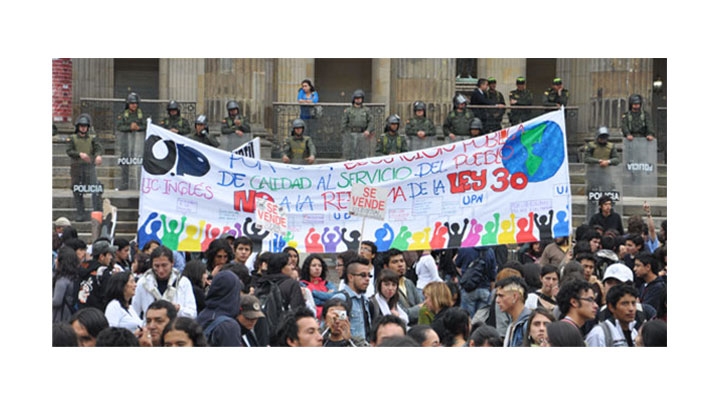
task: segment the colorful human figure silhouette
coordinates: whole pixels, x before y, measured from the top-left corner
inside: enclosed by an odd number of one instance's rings
[[[462,243],[463,237],[470,221],[466,217],[463,220],[463,226],[462,230],[459,230],[460,225],[456,222],[451,224],[445,222],[445,226],[448,230],[448,234],[449,238],[447,248],[456,248],[461,247]]]
[[[562,210],[557,212],[556,219],[556,223],[553,228],[555,237],[564,236],[569,236],[569,222],[567,218],[567,211]]]
[[[341,231],[339,226],[335,226],[331,231],[329,227],[325,227],[322,236],[322,242],[324,246],[324,252],[337,252],[337,245],[342,241],[341,236]]]
[[[389,250],[393,241],[394,237],[394,232],[388,223],[384,223],[382,227],[377,229],[375,233],[375,243],[377,247],[378,252],[383,252]]]
[[[162,224],[161,220],[156,220],[159,215],[156,211],[149,214],[144,223],[138,230],[138,244],[141,249],[148,241],[155,240],[159,242],[162,240],[159,233],[163,225]],[[149,225],[150,227],[150,232],[145,231]]]
[[[554,211],[550,209],[547,215],[538,215],[537,212],[534,216],[534,220],[536,227],[539,231],[539,236],[541,241],[548,240],[553,238],[552,231],[552,223]]]
[[[199,225],[191,224],[186,226],[185,231],[186,236],[183,240],[179,241],[178,247],[178,251],[198,252],[202,251],[202,246],[201,242],[202,236],[202,230],[206,224],[206,220],[200,220]]]
[[[516,217],[514,213],[510,213],[510,218],[505,220],[501,221],[500,225],[501,231],[498,235],[497,240],[498,244],[516,244],[515,234],[516,230],[517,230],[515,220]]]
[[[203,252],[207,250],[211,242],[219,237],[223,233],[227,231],[231,227],[227,226],[222,228],[216,227],[211,224],[206,224],[205,229],[205,238],[201,241],[202,250]]]
[[[243,234],[249,238],[250,238],[253,244],[253,252],[262,252],[262,247],[263,239],[268,236],[270,232],[259,227],[249,217],[245,219],[243,227]],[[252,223],[252,225],[249,224]]]
[[[447,239],[448,232],[448,228],[438,221],[439,222],[435,222],[435,227],[431,238],[429,242],[430,248],[434,250],[441,249],[445,248],[448,238]]]
[[[283,236],[278,234],[274,234],[274,235],[270,242],[270,251],[274,253],[277,253],[282,251],[282,250],[286,245],[286,241],[284,237]]]
[[[172,250],[178,250],[179,239],[182,234],[184,230],[187,217],[182,215],[181,223],[178,227],[178,221],[174,219],[167,222],[167,216],[163,214],[160,216],[162,223],[163,227],[163,231],[162,244]]]
[[[467,236],[460,245],[463,247],[473,247],[478,245],[480,241],[480,235],[483,229],[483,225],[474,219],[470,220],[470,228]]]
[[[234,229],[229,229],[227,233],[231,234],[236,239],[242,236],[242,232],[241,227],[242,227],[241,223],[237,222],[233,225],[234,227]]]
[[[359,231],[354,230],[349,233],[349,238],[346,238],[347,229],[342,227],[341,231],[341,235],[342,241],[346,244],[347,250],[352,250],[356,252],[359,252],[360,243],[360,239],[361,235]]]
[[[430,234],[431,228],[427,227],[420,231],[412,233],[412,241],[409,246],[407,250],[423,250],[430,249],[429,238],[430,240]]]
[[[316,231],[314,227],[311,227],[308,231],[308,233],[305,238],[305,251],[309,253],[322,253],[324,248],[320,242],[321,234]]]
[[[481,241],[483,246],[494,245],[498,243],[497,238],[498,233],[500,229],[499,227],[500,217],[499,213],[493,214],[494,222],[493,220],[487,221],[484,228],[486,233],[481,237]]]
[[[409,231],[408,227],[403,225],[400,229],[397,235],[391,244],[391,248],[395,248],[399,250],[404,251],[408,250],[409,240],[412,236],[412,232]]]
[[[516,240],[518,244],[526,243],[530,242],[534,242],[538,240],[533,233],[534,229],[534,213],[529,211],[528,218],[523,217],[518,219],[517,223],[518,231],[516,235]]]

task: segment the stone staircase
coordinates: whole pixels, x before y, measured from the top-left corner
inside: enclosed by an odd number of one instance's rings
[[[102,138],[105,149],[104,162],[97,170],[98,179],[105,187],[104,198],[108,198],[117,209],[117,220],[115,236],[130,239],[134,238],[137,227],[139,198],[137,190],[116,191],[115,179],[119,177],[119,168],[108,164],[116,160],[113,139]],[[67,139],[65,135],[58,135],[53,138],[52,175],[52,199],[53,219],[64,216],[71,220],[82,239],[89,243],[91,236],[90,222],[74,222],[75,211],[71,189],[70,170],[70,159],[65,152]],[[657,229],[667,216],[667,164],[658,164],[658,197],[623,197],[623,217],[625,225],[629,216],[636,215],[643,215],[642,205],[645,200],[650,204]],[[585,188],[585,165],[581,163],[570,163],[570,173],[572,200],[572,224],[574,228],[585,222],[586,205]],[[263,138],[260,158],[268,160],[278,160],[271,158],[272,144]],[[85,195],[86,210],[92,207],[89,195]],[[318,159],[317,163],[326,163],[335,159]]]

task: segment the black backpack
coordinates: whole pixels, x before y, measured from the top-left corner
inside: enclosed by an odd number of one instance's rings
[[[484,249],[479,252],[478,257],[470,262],[461,276],[459,283],[462,288],[467,292],[473,291],[483,284],[487,284],[491,282],[488,266],[485,258],[486,252]]]
[[[262,311],[265,317],[271,335],[275,333],[283,314],[287,310],[284,306],[282,294],[280,289],[277,283],[266,279],[259,289],[254,292],[260,302]]]

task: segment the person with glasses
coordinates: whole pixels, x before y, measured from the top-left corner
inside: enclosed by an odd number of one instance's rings
[[[594,290],[592,286],[587,280],[574,278],[562,284],[556,298],[561,316],[560,321],[570,323],[577,327],[584,336],[583,328],[586,322],[595,320],[598,309]]]
[[[366,296],[369,297],[373,296],[375,293],[375,279],[374,277],[378,275],[382,265],[377,264],[376,261],[378,261],[377,254],[378,251],[377,246],[374,242],[367,240],[364,241],[362,241],[359,250],[359,255],[365,258],[369,261],[370,283],[366,292]]]
[[[365,257],[360,257],[345,264],[346,272],[346,283],[342,290],[331,298],[338,298],[350,303],[350,311],[347,315],[350,322],[350,326],[351,336],[367,340],[370,332],[370,325],[372,325],[372,317],[366,292],[370,283],[370,277],[371,273],[369,261]]]

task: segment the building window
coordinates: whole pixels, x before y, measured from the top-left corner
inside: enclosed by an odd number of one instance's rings
[[[465,78],[476,78],[477,68],[477,59],[462,59],[458,58],[456,61],[456,78],[460,79]]]

